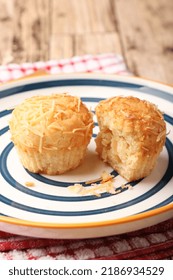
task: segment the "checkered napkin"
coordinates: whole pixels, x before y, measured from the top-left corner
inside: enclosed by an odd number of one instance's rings
[[[74,240],[64,240],[33,238],[13,235],[5,232],[0,232],[0,260],[13,260],[22,259],[26,260],[57,259],[123,259],[173,259],[173,218],[157,225],[141,230],[126,234],[94,239]],[[0,66],[0,82],[2,83],[29,75],[39,71],[45,71],[51,74],[79,72],[92,72],[112,74],[128,75],[130,74],[127,69],[122,56],[109,53],[110,54],[75,56],[70,59],[53,60],[45,62],[24,63],[20,65],[16,64],[12,64],[4,66]]]
[[[48,61],[44,62],[42,61],[31,63],[24,63],[19,65],[17,64],[12,64],[0,66],[0,82],[6,82],[15,79],[21,78],[26,75],[30,75],[36,72],[41,70],[45,71],[50,74],[66,73],[83,72],[89,72],[87,73],[94,72],[99,73],[114,74],[129,75],[130,73],[128,72],[122,56],[113,54],[111,53],[107,53],[109,54],[76,56],[69,59],[53,60]]]

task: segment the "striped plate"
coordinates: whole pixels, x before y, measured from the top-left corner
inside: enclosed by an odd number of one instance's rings
[[[1,137],[0,148],[1,157],[0,162],[1,173],[0,178],[0,230],[29,236],[53,238],[84,238],[105,236],[127,232],[146,227],[165,220],[173,216],[173,181],[172,177],[173,171],[173,89],[167,86],[137,78],[112,76],[92,74],[76,74],[74,75],[44,76],[15,82],[1,87],[0,94],[0,133]],[[14,147],[10,139],[8,124],[13,108],[26,98],[33,95],[57,93],[68,92],[73,95],[80,96],[85,104],[94,111],[96,105],[99,101],[112,96],[121,95],[127,96],[132,95],[155,103],[164,113],[168,133],[165,146],[151,175],[142,180],[132,182],[132,189],[122,188],[120,187],[127,182],[107,165],[98,159],[95,149],[95,138],[98,132],[98,127],[95,116],[95,126],[92,140],[88,148],[86,159],[80,167],[63,175],[53,176],[40,175],[31,173],[24,169],[19,160]],[[81,183],[98,178],[104,170],[115,175],[115,185],[120,191],[117,195],[104,192],[99,197],[90,194],[84,195],[77,194],[69,190],[68,186],[77,183]],[[24,184],[28,181],[34,182],[34,187],[30,188]],[[86,190],[91,186],[85,185]]]

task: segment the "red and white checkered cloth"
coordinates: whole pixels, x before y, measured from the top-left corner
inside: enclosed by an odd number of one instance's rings
[[[95,239],[75,240],[62,240],[34,238],[13,235],[8,233],[0,232],[0,260],[23,260],[70,259],[126,259],[124,260],[133,259],[173,259],[173,219],[148,228],[130,233],[109,237]],[[121,55],[109,54],[76,56],[69,59],[63,59],[44,62],[24,63],[20,65],[16,64],[12,64],[4,66],[0,66],[0,82],[2,83],[28,75],[38,71],[39,70],[43,70],[51,74],[61,73],[84,72],[97,72],[114,74],[129,75],[127,68]]]
[[[115,259],[128,260],[143,260],[173,259],[173,219],[167,221],[151,227],[130,233],[109,237],[95,239],[75,240],[63,240],[32,238],[11,235],[7,233],[0,232],[0,260],[40,260],[63,259],[67,260],[70,259],[79,260],[92,259],[117,260]]]
[[[99,73],[114,74],[129,75],[129,72],[128,72],[122,56],[113,54],[111,53],[107,53],[109,54],[92,55],[76,56],[69,59],[53,60],[48,61],[44,62],[42,61],[31,63],[16,64],[12,64],[0,66],[0,82],[7,82],[7,81],[20,78],[26,75],[29,75],[40,70],[44,70],[50,74],[82,72],[94,72]]]

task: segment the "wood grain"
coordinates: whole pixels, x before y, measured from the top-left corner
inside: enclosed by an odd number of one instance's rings
[[[20,63],[28,61],[34,61],[54,59],[67,58],[75,55],[104,53],[105,52],[113,52],[123,54],[130,71],[136,75],[164,82],[173,84],[173,1],[171,0],[101,0],[29,0],[25,1],[21,0],[0,0],[0,29],[1,33],[0,48],[0,64],[15,63]]]
[[[14,31],[12,51],[14,59],[14,61],[21,62],[28,61],[47,60],[49,57],[49,46],[48,42],[49,32],[49,5],[47,0],[37,0],[35,1],[31,0],[23,1],[19,0],[15,0],[15,11],[13,19],[14,19]]]
[[[126,1],[122,0],[114,0],[114,9],[117,16],[119,30],[123,47],[123,53],[126,59],[127,64],[129,68],[134,74],[148,78],[169,83],[173,83],[173,11],[173,1],[155,0],[147,0],[143,1],[133,0]],[[131,8],[135,6],[135,9]]]
[[[7,0],[9,1],[4,0],[0,0],[0,34],[1,32],[0,41],[0,64],[5,64],[11,62],[13,59],[12,55],[13,35],[13,23],[14,5],[14,1],[12,0]]]
[[[75,53],[79,54],[77,55],[82,55],[86,53],[94,54],[98,54],[106,52],[113,52],[121,54],[122,52],[120,41],[118,33],[114,32],[105,33],[107,34],[97,33],[91,33],[84,35],[77,35],[75,36],[74,45]]]

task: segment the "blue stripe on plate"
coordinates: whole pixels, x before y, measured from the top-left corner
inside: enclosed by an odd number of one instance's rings
[[[1,90],[0,93],[0,98],[1,98],[33,90],[36,90],[55,87],[68,86],[100,86],[109,87],[133,89],[134,90],[140,91],[143,93],[149,93],[155,96],[157,96],[169,101],[173,102],[173,95],[170,94],[164,91],[150,87],[144,86],[140,84],[135,84],[127,82],[115,81],[106,80],[102,79],[66,79],[64,80],[55,80],[49,81],[39,82],[28,84],[27,83],[23,85],[10,88],[5,90]]]
[[[55,87],[70,86],[102,86],[111,87],[130,88],[135,89],[135,88],[139,89],[143,85],[139,85],[130,83],[115,81],[111,81],[99,79],[65,79],[63,80],[53,80],[49,81],[39,82],[29,84],[28,85],[26,80],[26,84],[14,87],[14,86],[8,89],[0,91],[0,98],[6,97],[9,96],[16,94],[33,90],[36,90]]]
[[[1,213],[0,212],[0,216],[8,217],[8,216]]]
[[[85,184],[85,181],[73,182],[64,182],[58,181],[44,177],[43,175],[34,173],[31,172],[26,169],[26,172],[32,177],[38,181],[54,186],[60,187],[64,187],[65,188],[69,186],[74,184],[78,184],[78,183],[87,186],[85,187],[90,186],[92,185],[90,184]],[[111,173],[114,177],[118,176],[118,173],[117,172],[113,170]],[[99,183],[99,179],[98,181],[95,183]]]
[[[58,196],[50,195],[34,191],[34,190],[27,188],[21,184],[16,181],[11,175],[8,170],[7,165],[7,158],[10,152],[14,145],[11,142],[4,150],[2,153],[0,164],[1,171],[2,175],[7,182],[13,187],[18,190],[29,195],[43,199],[53,200],[58,201],[84,201],[98,199],[108,197],[112,195],[104,192],[101,197],[97,197],[92,195],[79,197],[79,196],[74,197],[62,196]],[[38,174],[33,174],[35,173],[27,172],[32,175],[31,176],[40,181],[47,184],[59,187],[68,187],[68,186],[78,182],[64,182],[52,180],[46,178]],[[132,186],[134,186],[140,182],[142,180],[137,180],[132,183]],[[116,177],[118,175],[116,171],[112,171],[112,173],[110,173]],[[81,184],[85,185],[85,182],[79,182]],[[86,184],[86,189],[87,187],[91,185],[87,185]],[[123,189],[122,192],[127,190]]]
[[[135,204],[145,200],[146,198],[147,200],[146,194],[144,194],[135,199],[128,201],[128,202],[113,206],[94,210],[78,211],[58,211],[52,210],[40,209],[33,207],[28,206],[17,203],[1,195],[1,202],[5,203],[5,204],[13,207],[18,209],[33,213],[45,215],[57,216],[78,216],[91,215],[95,215],[115,211],[129,207],[135,205]],[[144,212],[161,207],[161,206],[166,205],[165,202],[169,202],[167,203],[173,202],[173,196],[172,196],[168,198],[168,199],[161,203],[152,207],[152,208],[145,210]],[[157,192],[158,191],[154,192],[153,189],[158,189],[160,190],[166,185],[164,184],[159,182],[154,188],[147,193],[151,192],[149,197]]]
[[[165,92],[161,90],[145,86],[142,87],[138,90],[143,93],[150,94],[156,96],[161,97],[166,100],[173,102],[173,95]],[[133,89],[136,91],[137,91],[137,89]],[[164,97],[165,94],[165,99]]]
[[[146,210],[142,212],[139,213],[141,213],[152,210],[162,207],[171,203],[173,203],[173,195],[171,196],[165,200],[158,204],[150,208],[149,208]]]
[[[169,160],[168,167],[164,175],[160,181],[151,189],[149,191],[142,195],[127,202],[116,205],[109,207],[99,209],[82,211],[56,211],[52,210],[40,209],[34,207],[30,207],[13,201],[1,195],[1,202],[16,208],[30,212],[35,213],[46,215],[50,215],[69,216],[77,216],[88,215],[92,215],[110,212],[115,211],[132,206],[149,198],[161,190],[169,181],[172,177],[173,155],[173,146],[171,142],[167,139],[166,141],[166,145],[168,152],[169,156]],[[4,176],[4,164],[1,164],[2,175]],[[71,201],[72,205],[71,206],[75,203],[77,203],[75,201]],[[4,161],[4,155],[2,155],[3,157],[3,163]],[[7,175],[7,179],[9,180],[9,178]],[[172,199],[172,196],[169,198]]]
[[[9,126],[7,126],[2,129],[0,129],[0,136],[1,136],[9,130]]]
[[[0,112],[0,118],[5,116],[9,114],[14,110],[12,109],[8,110],[4,110]]]
[[[169,123],[173,125],[173,117],[170,116],[166,114],[164,114],[164,120]]]

